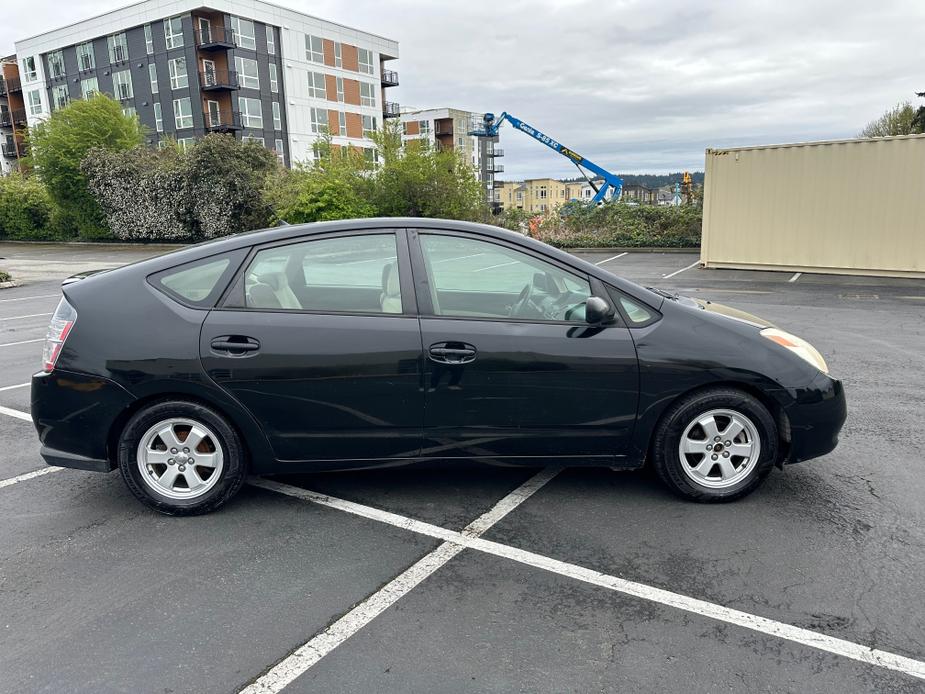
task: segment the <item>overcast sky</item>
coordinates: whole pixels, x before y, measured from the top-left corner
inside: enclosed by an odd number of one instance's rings
[[[925,89],[925,2],[890,0],[863,3],[841,0],[780,0],[725,2],[678,0],[470,0],[466,2],[426,2],[422,0],[279,0],[278,4],[398,40],[402,58],[391,65],[400,72],[401,86],[390,91],[392,101],[423,107],[451,106],[476,111],[508,111],[604,167],[619,172],[662,172],[703,168],[704,148],[851,137],[888,107]],[[121,0],[32,0],[5,3],[0,31],[0,52],[12,53],[13,41],[128,4]],[[502,132],[506,178],[572,175],[575,171],[568,161],[507,126]]]

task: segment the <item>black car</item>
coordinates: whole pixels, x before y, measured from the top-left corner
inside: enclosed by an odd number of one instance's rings
[[[585,261],[524,236],[493,227],[451,221],[392,218],[292,226],[229,236],[66,284],[47,336],[43,371],[32,378],[32,412],[47,463],[105,473],[118,467],[134,495],[152,508],[170,514],[200,513],[220,507],[240,488],[247,474],[290,473],[461,458],[522,465],[596,465],[629,470],[650,462],[673,492],[697,501],[728,501],[753,491],[773,466],[817,457],[833,450],[847,411],[841,383],[828,376],[825,361],[810,344],[750,315],[633,284]]]

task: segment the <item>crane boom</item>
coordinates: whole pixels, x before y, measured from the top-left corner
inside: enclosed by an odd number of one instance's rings
[[[484,113],[482,126],[469,134],[479,137],[495,137],[504,121],[508,121],[514,128],[523,132],[560,154],[566,157],[576,165],[594,189],[596,193],[591,202],[594,204],[605,201],[610,191],[610,197],[619,199],[623,186],[623,179],[603,168],[518,118],[504,112],[496,119],[493,113]],[[604,180],[599,188],[586,174],[585,170],[592,172]]]

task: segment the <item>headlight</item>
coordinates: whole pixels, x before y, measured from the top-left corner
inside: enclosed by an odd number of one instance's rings
[[[822,355],[810,344],[806,341],[796,336],[776,328],[766,328],[760,331],[761,335],[788,349],[824,373],[828,374],[828,367]]]

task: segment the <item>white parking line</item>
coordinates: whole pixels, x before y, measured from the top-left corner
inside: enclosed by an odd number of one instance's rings
[[[437,264],[442,263],[455,261],[465,259],[477,257],[484,255],[484,253],[477,253],[475,254],[462,256],[443,259],[435,261],[433,264]]]
[[[556,470],[547,469],[540,472],[506,496],[487,512],[471,523],[460,533],[350,502],[266,480],[251,480],[252,485],[309,500],[445,540],[439,546],[310,640],[250,685],[241,690],[241,694],[276,694],[361,629],[463,550],[466,546],[458,541],[457,537],[477,538],[531,496],[556,475]]]
[[[32,418],[30,414],[22,411],[10,408],[4,406],[0,406],[0,414],[9,416],[26,421],[33,422]]]
[[[594,264],[597,265],[602,265],[613,260],[615,260],[627,255],[628,255],[628,252],[624,252],[619,254],[601,261]]]
[[[49,473],[63,470],[64,468],[52,466],[46,467],[8,479],[0,480],[0,488],[8,487],[21,482],[48,474]]]
[[[0,303],[11,302],[24,301],[36,299],[42,299],[46,298],[59,297],[61,293],[55,293],[57,294],[40,295],[24,297],[18,297],[6,299],[0,299]]]
[[[255,485],[445,541],[435,553],[448,546],[458,545],[517,562],[617,592],[664,605],[861,662],[925,679],[925,662],[859,644],[724,606],[604,573],[492,541],[439,527],[386,511],[291,486],[263,480],[254,480]],[[331,650],[319,653],[311,646],[313,639],[253,684],[243,690],[241,694],[263,694],[278,692],[293,679],[278,679],[270,676],[288,661],[309,663],[303,672]],[[405,575],[427,559],[427,557],[382,589],[387,590],[401,578],[404,582],[392,587],[392,591],[398,590],[410,580]],[[324,646],[324,636],[355,611],[361,610],[377,593],[316,638]],[[392,600],[390,605],[420,582],[421,577]],[[459,552],[454,552],[445,561],[428,571],[428,576]],[[386,605],[369,617],[364,625],[385,609]],[[349,637],[342,635],[331,649]]]
[[[6,317],[0,317],[0,320],[5,321],[22,319],[38,317],[49,316],[53,315],[53,312],[43,313],[23,315],[18,316]]]
[[[800,277],[802,274],[802,272],[796,272],[788,281],[788,282],[793,283],[797,281]]]
[[[667,279],[675,276],[685,271],[693,268],[701,262],[699,260],[686,267],[678,270],[666,275],[663,275],[663,279]]]
[[[473,273],[480,272],[488,270],[517,264],[518,261],[512,261],[490,266],[480,268],[472,271]]]
[[[16,389],[24,387],[31,385],[30,381],[25,383],[0,387],[0,392],[5,391]]]
[[[34,339],[5,343],[0,343],[0,347],[14,346],[18,345],[34,343],[39,342],[43,342],[45,338]]]

